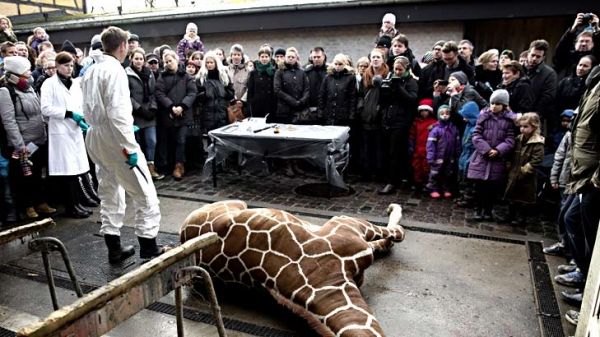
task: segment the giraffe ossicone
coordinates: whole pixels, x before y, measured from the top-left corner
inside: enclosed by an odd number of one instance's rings
[[[363,282],[364,270],[374,262],[374,253],[388,251],[395,242],[403,241],[405,234],[401,224],[402,208],[397,204],[392,204],[388,207],[389,221],[387,226],[376,226],[365,220],[346,216],[334,216],[322,226],[315,226],[285,211],[268,208],[248,209],[245,202],[238,200],[227,200],[206,205],[192,212],[186,219],[180,230],[180,239],[182,243],[207,232],[218,233],[219,241],[203,249],[199,257],[199,264],[222,281],[240,283],[250,287],[263,287],[281,304],[306,319],[312,328],[322,336],[348,337],[353,336],[385,336],[379,323],[358,289]]]

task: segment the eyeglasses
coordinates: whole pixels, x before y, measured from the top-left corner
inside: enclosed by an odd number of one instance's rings
[[[148,64],[158,64],[158,61],[154,60],[150,60],[152,61],[148,61]]]
[[[43,70],[55,70],[58,68],[54,67],[47,67]]]

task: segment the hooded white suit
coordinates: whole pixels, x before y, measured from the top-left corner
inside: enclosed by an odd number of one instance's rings
[[[131,196],[135,210],[135,218],[136,236],[146,238],[155,238],[159,232],[160,216],[159,202],[144,155],[134,137],[132,109],[126,72],[117,59],[111,55],[94,55],[95,64],[87,70],[83,80],[84,116],[90,127],[86,137],[86,147],[91,158],[97,166],[98,194],[101,200],[101,234],[120,235],[126,208],[125,193]],[[142,173],[136,168],[130,169],[123,154],[123,148],[129,153],[138,153],[138,166]]]

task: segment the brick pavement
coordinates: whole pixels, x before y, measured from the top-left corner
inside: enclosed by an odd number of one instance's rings
[[[487,232],[522,236],[522,239],[535,238],[543,238],[549,241],[557,239],[554,222],[543,221],[538,217],[531,217],[525,227],[515,227],[508,225],[485,222],[473,223],[466,220],[473,214],[472,210],[458,207],[450,200],[433,200],[427,196],[418,196],[410,189],[398,189],[393,195],[378,195],[376,190],[383,185],[372,182],[359,182],[351,175],[347,180],[355,193],[348,196],[329,198],[310,197],[298,194],[294,189],[305,184],[325,182],[324,175],[318,172],[310,172],[301,177],[289,178],[276,171],[267,176],[259,176],[247,171],[227,170],[218,174],[218,186],[214,188],[211,180],[203,180],[199,171],[187,174],[182,181],[178,182],[169,177],[155,183],[160,196],[188,198],[210,202],[226,199],[240,199],[255,207],[274,207],[302,213],[327,215],[342,214],[370,219],[385,219],[386,215],[385,210],[390,203],[400,203],[404,209],[404,220],[413,221],[453,228],[469,230],[484,234]],[[498,206],[501,210],[506,206]]]

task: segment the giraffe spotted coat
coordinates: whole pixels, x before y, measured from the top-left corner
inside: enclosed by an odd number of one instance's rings
[[[270,208],[248,209],[244,201],[232,200],[206,205],[190,214],[180,228],[181,243],[207,232],[216,232],[219,236],[219,241],[202,250],[200,254],[200,264],[218,278],[226,282],[234,282],[253,287],[263,287],[280,303],[306,319],[314,330],[323,336],[384,336],[382,329],[358,289],[362,283],[364,270],[372,264],[375,252],[388,251],[394,242],[404,240],[404,230],[399,224],[402,210],[399,205],[393,204],[389,206],[390,221],[387,227],[375,226],[367,221],[345,216],[334,217],[320,227],[312,225],[287,212]]]

